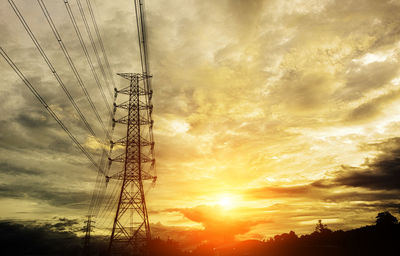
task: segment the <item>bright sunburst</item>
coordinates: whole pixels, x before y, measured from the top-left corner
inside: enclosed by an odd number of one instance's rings
[[[235,201],[233,197],[233,196],[224,194],[226,195],[220,195],[217,204],[223,208],[226,209],[231,209],[235,207]]]

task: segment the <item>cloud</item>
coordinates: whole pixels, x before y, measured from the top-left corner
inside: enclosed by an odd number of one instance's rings
[[[380,62],[375,62],[365,65],[358,63],[350,63],[348,67],[347,72],[345,79],[346,83],[344,87],[339,88],[335,93],[337,98],[343,101],[349,101],[358,99],[363,97],[369,92],[374,89],[384,88],[388,83],[398,75],[398,70],[394,67],[397,65],[397,61],[390,59],[386,61]]]
[[[385,149],[379,153],[379,155],[372,159],[369,159],[365,166],[357,168],[350,168],[344,167],[333,181],[338,184],[346,186],[367,188],[373,190],[400,190],[400,160],[398,156],[400,149],[400,139],[396,137],[387,140],[377,145],[378,148]]]
[[[294,71],[292,72],[288,71],[274,88],[271,92],[270,96],[283,104],[285,104],[290,111],[297,112],[303,112],[308,111],[307,113],[320,110],[327,102],[331,96],[332,89],[335,87],[335,79],[331,74],[318,71],[309,73],[298,71]]]
[[[12,184],[0,184],[0,197],[6,198],[23,199],[28,199],[42,201],[54,206],[63,207],[80,208],[78,209],[84,208],[88,205],[88,201],[91,195],[90,191],[73,191],[63,190],[59,188],[55,188],[49,184],[37,183],[33,183],[27,184],[20,184],[16,183]]]
[[[272,198],[281,197],[279,198],[288,197],[301,197],[305,196],[310,193],[313,188],[312,186],[308,185],[299,185],[295,186],[290,186],[262,187],[258,188],[250,189],[246,192],[247,195],[254,198]]]
[[[180,245],[184,248],[193,248],[197,246],[202,242],[204,238],[203,231],[198,229],[179,226],[170,226],[164,225],[159,222],[157,223],[151,223],[150,225],[153,238],[160,238],[164,240],[168,240],[169,239],[173,240],[178,241]]]
[[[38,170],[25,168],[23,167],[19,167],[15,165],[7,163],[1,162],[0,163],[0,173],[4,174],[15,175],[39,175],[42,173]]]
[[[53,224],[48,224],[51,228],[57,231],[64,231],[69,230],[73,231],[74,230],[73,227],[79,223],[77,219],[59,218],[58,217],[58,222],[57,222]],[[80,230],[79,228],[78,230]]]
[[[218,206],[212,206],[201,205],[191,208],[183,208],[169,209],[166,211],[173,212],[180,212],[183,216],[192,221],[203,224],[204,230],[201,231],[199,239],[203,240],[214,241],[224,241],[226,242],[234,240],[236,235],[248,233],[254,226],[263,223],[267,222],[264,220],[239,220],[235,218],[228,212],[224,212],[225,210]]]
[[[400,91],[396,90],[397,91],[392,91],[380,96],[358,106],[351,111],[348,115],[346,119],[346,121],[353,122],[368,121],[380,115],[382,110],[384,110],[384,108],[395,100],[399,98]]]
[[[330,193],[328,192],[321,195],[320,200],[328,202],[344,203],[345,202],[371,202],[369,203],[378,202],[387,202],[385,203],[395,202],[398,198],[397,194],[393,192],[375,192],[353,191],[349,192],[343,191],[345,192]]]

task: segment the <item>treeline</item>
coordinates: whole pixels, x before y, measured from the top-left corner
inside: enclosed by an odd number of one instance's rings
[[[299,236],[292,231],[278,235],[266,241],[251,240],[238,242],[227,245],[210,243],[203,244],[190,251],[181,250],[178,242],[170,240],[153,239],[149,244],[149,256],[396,256],[400,255],[400,225],[395,217],[388,212],[382,212],[377,215],[375,224],[347,231],[338,230],[334,232],[320,221],[316,225],[314,232],[310,234]],[[89,255],[83,253],[82,238],[76,236],[74,232],[66,230],[64,226],[69,224],[65,220],[61,224],[34,226],[23,225],[10,222],[0,222],[0,255],[51,255],[70,256]],[[107,240],[101,239],[92,239],[90,255],[95,256],[106,256]]]
[[[377,215],[375,225],[367,226],[347,231],[338,230],[334,232],[320,221],[317,224],[313,233],[305,235],[299,236],[292,231],[278,235],[266,241],[261,241],[253,240],[238,242],[230,246],[226,246],[210,243],[202,245],[190,252],[182,252],[177,249],[177,244],[173,241],[167,241],[157,240],[153,241],[150,256],[159,256],[218,256],[400,256],[400,225],[395,217],[388,212],[382,212]]]

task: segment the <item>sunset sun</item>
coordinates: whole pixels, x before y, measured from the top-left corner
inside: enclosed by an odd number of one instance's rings
[[[228,210],[233,208],[237,206],[235,198],[231,195],[221,195],[218,199],[217,204],[222,208]]]

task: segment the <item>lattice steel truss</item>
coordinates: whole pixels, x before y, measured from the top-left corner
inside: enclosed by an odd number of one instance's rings
[[[130,81],[129,86],[115,92],[119,94],[124,94],[128,96],[128,100],[119,104],[114,104],[114,109],[121,109],[129,113],[118,120],[114,120],[113,124],[122,124],[127,125],[126,137],[113,142],[112,140],[111,145],[119,145],[125,147],[125,152],[113,158],[109,158],[110,162],[118,162],[123,164],[122,170],[108,178],[121,180],[122,182],[119,200],[113,224],[112,232],[109,245],[109,255],[147,255],[147,243],[151,238],[148,215],[146,205],[144,187],[143,183],[146,179],[155,181],[156,177],[152,175],[155,164],[154,151],[152,111],[153,107],[151,103],[152,91],[147,84],[150,77],[144,74],[132,73],[119,73],[117,74]]]

